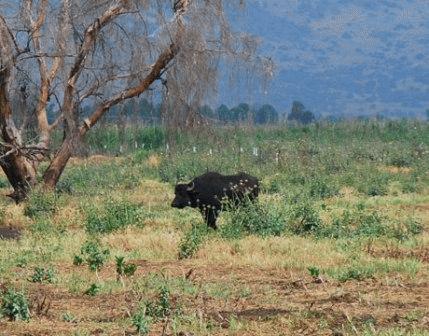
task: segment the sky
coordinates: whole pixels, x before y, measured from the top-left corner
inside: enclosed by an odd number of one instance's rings
[[[294,100],[298,100],[317,115],[373,115],[380,114],[391,117],[410,116],[424,117],[429,106],[429,0],[248,0],[244,11],[231,14],[232,21],[237,30],[249,32],[261,39],[260,54],[272,57],[276,64],[277,71],[268,88],[246,93],[237,84],[237,89],[222,88],[219,99],[233,105],[240,100],[255,104],[271,103],[281,112],[289,112]]]

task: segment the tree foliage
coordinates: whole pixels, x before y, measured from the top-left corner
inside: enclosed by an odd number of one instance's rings
[[[288,121],[291,121],[306,125],[314,121],[316,119],[315,118],[314,114],[310,111],[305,109],[305,107],[302,103],[298,101],[294,101],[292,106],[291,113],[287,116]]]

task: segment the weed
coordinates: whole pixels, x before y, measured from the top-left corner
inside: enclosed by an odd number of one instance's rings
[[[125,263],[125,257],[121,256],[116,256],[115,258],[116,264],[116,268],[117,278],[119,279],[123,276],[133,276],[137,268],[137,265],[132,263]]]
[[[407,240],[414,236],[415,236],[422,233],[423,231],[423,226],[420,222],[413,218],[407,218],[404,222],[396,223],[398,224],[392,226],[391,229],[391,236],[396,239],[402,242]]]
[[[7,317],[11,320],[15,321],[19,320],[28,321],[30,318],[30,313],[29,308],[28,301],[24,293],[20,292],[17,292],[13,289],[8,289],[5,293],[1,295],[1,300],[0,317],[3,316]]]
[[[158,292],[157,301],[148,301],[144,302],[145,311],[146,315],[152,318],[157,319],[161,319],[165,317],[170,316],[173,311],[173,307],[171,306],[170,291],[169,287],[165,284],[162,284],[160,287]]]
[[[76,323],[77,321],[76,317],[71,313],[69,312],[67,312],[63,314],[62,319],[65,322],[72,323]]]
[[[333,184],[321,179],[314,179],[310,184],[310,188],[309,193],[311,197],[322,198],[327,198],[332,197],[338,195],[339,190],[337,186],[333,185]]]
[[[222,237],[231,239],[240,238],[247,235],[257,235],[262,237],[273,236],[280,236],[285,230],[285,226],[284,214],[280,207],[274,204],[264,205],[256,202],[247,201],[239,206],[231,206],[231,210],[225,215],[225,223],[220,230],[220,234]]]
[[[178,254],[179,259],[184,259],[192,257],[197,252],[199,248],[203,243],[209,231],[206,225],[197,224],[193,224],[191,228],[184,236],[181,241],[179,245],[179,256]]]
[[[47,217],[40,217],[36,218],[34,223],[30,226],[30,230],[33,234],[38,235],[44,235],[49,234],[56,231],[56,228],[55,228],[51,218]]]
[[[50,268],[36,267],[33,274],[29,280],[32,282],[39,283],[52,283],[56,282],[56,275],[54,270],[51,266]]]
[[[373,267],[361,265],[355,264],[357,265],[352,265],[343,269],[339,270],[339,272],[333,276],[341,282],[345,282],[349,280],[356,280],[361,281],[373,277],[375,272]]]
[[[311,267],[306,268],[308,269],[310,275],[314,278],[318,278],[320,276],[320,272],[319,268],[311,266]]]
[[[87,241],[82,245],[81,250],[81,255],[75,255],[73,260],[74,265],[80,265],[85,262],[88,266],[91,271],[97,272],[104,264],[108,259],[110,255],[110,251],[107,249],[102,249],[98,242],[91,241]]]
[[[100,292],[102,288],[100,284],[92,283],[89,288],[85,291],[85,294],[91,296],[95,296]]]
[[[108,200],[101,208],[93,207],[94,206],[85,208],[86,220],[86,231],[91,234],[102,233],[107,233],[125,228],[125,227],[136,224],[140,218],[141,212],[138,206],[125,201],[118,201]]]
[[[52,214],[57,211],[59,204],[59,200],[58,195],[53,192],[49,192],[34,190],[30,195],[28,200],[26,203],[24,210],[24,214],[29,217],[35,219],[33,218],[48,216]]]
[[[148,315],[146,315],[145,309],[139,309],[138,311],[133,314],[131,318],[133,326],[135,327],[139,335],[146,335],[149,333],[152,320]]]
[[[289,211],[289,219],[288,228],[293,234],[302,235],[311,234],[316,232],[321,228],[322,222],[316,209],[306,200],[302,200],[292,205]]]

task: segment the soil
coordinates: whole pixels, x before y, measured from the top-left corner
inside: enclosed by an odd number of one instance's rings
[[[7,240],[18,240],[21,236],[22,234],[20,229],[12,227],[8,227],[0,226],[0,239]]]
[[[180,302],[183,312],[190,316],[197,316],[203,321],[208,322],[215,327],[209,335],[231,335],[230,328],[233,319],[247,326],[233,335],[345,335],[344,330],[350,329],[350,335],[370,324],[378,329],[389,328],[416,328],[429,329],[429,280],[414,281],[397,278],[395,284],[387,283],[382,280],[350,281],[343,283],[331,281],[316,281],[308,275],[287,270],[264,270],[242,267],[215,267],[207,265],[196,266],[187,261],[154,263],[141,260],[133,261],[139,265],[136,277],[141,278],[153,272],[161,273],[169,277],[185,278],[198,288],[203,288],[208,284],[218,284],[226,286],[234,295],[223,297],[208,294],[207,290],[200,290],[193,296],[175,293],[172,300]],[[88,331],[90,335],[135,335],[135,329],[131,327],[128,319],[138,304],[137,293],[128,288],[121,292],[105,293],[92,297],[81,294],[71,294],[67,289],[49,285],[36,285],[30,287],[30,300],[33,304],[32,312],[33,316],[29,323],[19,322],[0,322],[0,335],[69,335],[81,330]],[[162,322],[153,325],[150,335],[173,335],[172,330]],[[100,277],[104,280],[113,280],[115,276],[114,265],[101,270]],[[70,313],[77,318],[72,322],[65,322],[63,318],[65,311]],[[246,288],[248,295],[238,295],[241,288]],[[35,309],[45,300],[45,309]],[[67,265],[60,272],[71,271]],[[190,331],[184,330],[185,334],[193,335]]]

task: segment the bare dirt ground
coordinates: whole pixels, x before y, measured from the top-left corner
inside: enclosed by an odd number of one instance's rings
[[[392,281],[370,279],[365,281],[350,281],[343,283],[322,279],[316,280],[302,273],[276,269],[264,270],[248,267],[221,267],[197,266],[188,261],[150,263],[145,261],[135,261],[139,266],[139,271],[134,277],[143,277],[149,273],[160,272],[174,278],[183,278],[198,289],[194,296],[175,294],[174,300],[181,303],[185,312],[205,324],[209,323],[213,326],[210,332],[200,334],[221,335],[335,335],[357,334],[367,324],[378,329],[399,327],[405,330],[416,328],[429,330],[429,283],[427,279],[407,281],[399,277]],[[135,292],[129,289],[117,293],[103,294],[93,297],[71,293],[65,289],[46,285],[31,286],[30,295],[41,307],[34,309],[41,315],[32,317],[31,322],[0,322],[0,335],[132,335],[137,333],[125,322],[135,308],[136,301]],[[216,284],[220,288],[224,287],[236,294],[225,297],[213,295],[202,289],[205,284]],[[150,335],[170,335],[172,330],[161,321],[153,327]],[[104,279],[114,279],[114,267],[105,269],[101,275]],[[64,322],[61,317],[66,311],[72,313],[77,319],[72,322]],[[244,287],[246,291],[246,295],[237,295]],[[82,329],[87,333],[79,333]],[[231,323],[240,325],[234,327]]]

